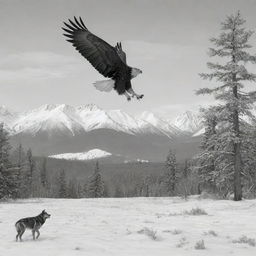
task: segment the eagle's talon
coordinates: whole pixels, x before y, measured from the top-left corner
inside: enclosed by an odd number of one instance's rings
[[[127,97],[127,101],[131,101],[131,97]]]
[[[137,96],[138,101],[139,100],[143,98],[144,97],[143,93],[142,95]]]

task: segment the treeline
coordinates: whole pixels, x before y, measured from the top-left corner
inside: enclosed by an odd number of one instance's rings
[[[0,199],[17,198],[47,197],[58,198],[87,198],[110,197],[166,196],[183,195],[197,193],[197,183],[190,174],[191,172],[188,162],[181,164],[176,164],[175,155],[170,151],[165,165],[143,164],[132,164],[127,167],[127,164],[119,165],[113,165],[107,168],[118,168],[114,171],[104,171],[104,166],[96,162],[93,166],[84,164],[85,172],[81,175],[72,174],[72,168],[63,159],[62,164],[49,165],[50,160],[46,158],[33,157],[31,149],[25,150],[21,144],[12,149],[9,142],[9,136],[2,123],[0,126]],[[124,166],[128,169],[121,170],[122,166]]]
[[[49,184],[47,178],[46,159],[41,163],[35,162],[31,149],[25,150],[20,143],[16,148],[12,149],[10,145],[9,140],[8,132],[4,128],[3,122],[0,126],[0,199],[17,198],[40,197],[48,196],[48,189]]]
[[[9,199],[41,197],[79,198],[82,197],[101,197],[106,196],[106,192],[107,190],[102,179],[98,163],[97,163],[93,174],[89,178],[88,182],[79,182],[75,179],[66,180],[66,173],[63,169],[54,173],[50,173],[47,166],[47,158],[38,159],[33,157],[31,149],[25,150],[21,144],[13,149],[10,147],[8,132],[4,129],[4,125],[0,123],[0,199]]]
[[[159,168],[150,173],[146,170],[143,170],[143,164],[141,164],[141,171],[131,169],[124,171],[118,170],[111,172],[106,172],[104,163],[101,166],[98,160],[95,164],[89,175],[83,178],[81,177],[76,178],[69,175],[70,170],[65,170],[63,169],[57,172],[51,177],[48,171],[49,190],[48,197],[71,198],[89,198],[112,197],[153,197],[178,196],[183,196],[185,197],[192,194],[197,194],[199,190],[199,178],[193,174],[189,160],[181,164],[177,164],[175,155],[170,149],[165,165],[159,165]],[[112,165],[113,168],[116,165]]]
[[[58,180],[54,181],[49,174],[47,168],[47,158],[45,158],[41,161],[35,160],[32,153],[31,149],[25,150],[20,143],[16,148],[12,149],[9,142],[9,138],[8,133],[4,128],[4,124],[2,122],[0,125],[0,199],[19,198],[44,197],[58,197],[60,188],[55,188],[59,186]],[[67,188],[67,196],[73,197],[74,193],[76,196],[74,185],[70,182]]]

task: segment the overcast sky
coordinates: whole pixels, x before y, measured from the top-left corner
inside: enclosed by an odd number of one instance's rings
[[[132,114],[137,114],[143,111],[153,111],[162,115],[171,117],[187,109],[193,109],[200,104],[207,104],[212,98],[194,96],[194,90],[209,84],[201,80],[197,73],[206,71],[207,51],[210,46],[209,38],[219,34],[220,22],[224,20],[226,16],[240,10],[242,15],[247,21],[247,27],[256,31],[256,0],[124,0],[43,0],[0,0],[0,33],[1,37],[0,58],[0,105],[5,105],[15,110],[22,111],[37,107],[43,104],[54,103],[64,103],[76,106],[93,103],[105,109],[121,109]],[[118,96],[114,91],[110,93],[103,93],[96,90],[92,85],[93,81],[103,79],[79,53],[75,51],[71,44],[66,42],[61,31],[62,22],[75,15],[82,17],[86,25],[91,31],[113,45],[122,40],[124,49],[127,53],[128,65],[143,69],[143,74],[132,81],[134,90],[145,95],[142,101],[133,100],[128,103],[124,97]],[[256,52],[255,36],[251,42]]]

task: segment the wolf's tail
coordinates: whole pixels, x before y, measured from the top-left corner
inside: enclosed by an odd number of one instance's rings
[[[106,92],[110,92],[114,87],[115,83],[115,81],[111,79],[107,80],[97,81],[94,83],[93,84],[97,90]]]

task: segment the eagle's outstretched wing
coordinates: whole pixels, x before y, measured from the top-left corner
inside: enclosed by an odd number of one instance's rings
[[[75,16],[73,21],[69,20],[70,24],[65,23],[66,27],[61,29],[68,33],[63,34],[69,39],[67,41],[71,42],[76,49],[90,62],[99,73],[106,77],[113,78],[124,64],[117,53],[116,49],[100,38],[93,34],[87,29],[82,20],[80,16],[78,20]]]
[[[117,53],[122,61],[126,64],[127,63],[126,60],[126,54],[122,49],[122,45],[120,41],[115,47],[115,48],[117,52]]]

